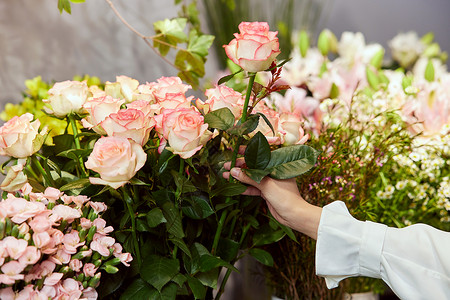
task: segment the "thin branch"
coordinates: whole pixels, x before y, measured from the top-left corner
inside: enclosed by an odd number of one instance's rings
[[[159,56],[167,63],[176,69],[179,70],[173,63],[159,53],[154,46],[150,43],[149,39],[153,39],[152,37],[148,37],[144,35],[137,30],[126,21],[118,11],[114,5],[111,0],[105,0],[109,5],[113,11],[123,24],[133,32],[141,38],[142,38],[147,45]],[[160,41],[157,42],[161,43]]]

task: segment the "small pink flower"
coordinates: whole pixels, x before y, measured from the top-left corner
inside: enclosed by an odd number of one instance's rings
[[[55,285],[60,281],[64,274],[62,273],[53,273],[51,274],[45,278],[44,284],[50,286]]]
[[[19,234],[25,235],[29,232],[30,228],[30,226],[25,222],[20,225],[19,224],[18,230],[19,228]]]
[[[15,298],[15,294],[12,288],[13,287],[5,287],[7,288],[0,289],[0,299],[13,299]],[[0,281],[1,283],[1,279]]]
[[[86,203],[90,199],[89,197],[82,195],[74,196],[70,196],[64,195],[62,198],[65,204],[75,203],[77,208],[81,208],[85,202]]]
[[[67,221],[67,222],[71,223],[74,219],[79,218],[81,217],[81,213],[76,209],[69,207],[65,205],[56,205],[52,210],[53,215],[57,216],[57,217]]]
[[[47,298],[44,299],[56,299],[57,290],[56,289],[54,286],[44,285],[40,292]]]
[[[97,228],[97,233],[99,233],[105,235],[106,235],[114,230],[112,226],[107,226],[106,228],[106,222],[105,220],[101,218],[98,218],[93,221],[93,226],[94,224]]]
[[[92,227],[92,223],[89,219],[83,218],[81,218],[80,221],[80,225],[82,229],[90,229],[88,228]]]
[[[81,261],[77,259],[72,259],[69,264],[69,267],[75,272],[79,272],[81,269],[83,265]]]
[[[24,240],[20,239],[16,239],[15,237],[9,236],[5,238],[4,237],[2,245],[6,250],[9,256],[13,259],[18,259],[25,251],[28,245],[28,242]]]
[[[42,212],[35,216],[29,223],[30,226],[34,232],[34,233],[38,233],[46,231],[50,229],[54,224],[49,218],[51,211],[47,210],[47,211]]]
[[[34,243],[38,248],[42,248],[55,243],[51,243],[52,240],[48,232],[47,231],[43,231],[41,232],[34,232],[32,238]]]
[[[95,276],[95,273],[97,269],[94,264],[90,263],[85,263],[83,267],[83,271],[84,275],[88,277],[92,277]]]
[[[114,238],[97,234],[95,234],[94,237],[93,241],[91,242],[90,247],[93,251],[97,251],[99,253],[103,256],[107,256],[106,257],[110,255],[110,253],[109,249],[113,246],[115,242]]]
[[[242,22],[239,26],[240,33],[234,33],[235,38],[228,45],[224,45],[225,50],[227,55],[232,61],[240,66],[245,70],[251,72],[256,72],[263,71],[269,68],[271,64],[280,53],[278,38],[276,37],[277,33],[269,31],[269,25],[265,22]]]
[[[78,232],[79,231],[73,230],[69,233],[65,234],[63,239],[64,251],[69,254],[76,254],[77,250],[77,248],[85,244],[85,242],[80,243],[80,238]]]
[[[79,282],[71,278],[66,278],[62,283],[58,284],[58,292],[63,296],[62,299],[67,299],[63,297],[66,296],[69,300],[75,299],[73,300],[78,299],[81,297],[82,293],[81,289],[82,287]]]
[[[105,203],[101,202],[96,202],[90,201],[89,204],[92,208],[96,214],[98,214],[102,212],[107,210],[107,207]]]
[[[19,257],[18,261],[23,265],[33,265],[38,262],[41,257],[41,253],[40,252],[36,247],[32,246],[28,246],[23,254]]]
[[[41,276],[46,276],[50,274],[55,270],[56,266],[57,265],[53,262],[49,260],[44,260],[40,265]]]
[[[25,275],[21,274],[20,274],[24,269],[27,265],[23,265],[19,262],[14,260],[4,264],[1,268],[1,271],[11,279],[16,280],[23,280]]]
[[[129,261],[130,263],[133,259],[132,255],[129,253],[122,253],[117,256],[114,257],[118,257],[123,264],[128,267],[129,265],[130,267]]]
[[[54,202],[60,198],[64,193],[55,188],[51,187],[47,187],[45,191],[44,190],[44,195],[49,201],[50,202]]]
[[[56,264],[60,265],[67,264],[69,263],[71,259],[71,255],[68,253],[62,248],[59,248],[56,253],[52,256],[49,259]]]
[[[98,294],[94,288],[90,287],[87,288],[82,291],[82,293],[83,299],[90,300],[96,300],[98,298]]]

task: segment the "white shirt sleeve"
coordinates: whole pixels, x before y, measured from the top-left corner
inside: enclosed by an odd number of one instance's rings
[[[409,300],[450,299],[450,232],[441,231],[427,225],[419,224],[400,229],[368,221],[363,222],[355,219],[349,213],[344,203],[340,201],[336,201],[323,208],[319,226],[316,248],[316,274],[325,278],[328,289],[337,287],[340,281],[348,277],[363,276],[383,279],[400,298]]]

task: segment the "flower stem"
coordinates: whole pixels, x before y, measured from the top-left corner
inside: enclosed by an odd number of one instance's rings
[[[78,130],[74,119],[72,114],[70,114],[66,117],[68,118],[72,128],[76,149],[81,149],[81,146],[80,141],[78,135]],[[82,157],[79,157],[79,164],[81,169],[85,176],[88,176],[88,173],[85,168],[84,165]]]
[[[44,186],[48,187],[49,186],[53,185],[54,187],[54,182],[52,177],[48,174],[42,166],[38,159],[34,154],[31,158],[32,162],[34,165],[38,170],[41,175],[42,173],[42,175],[44,179]]]
[[[129,194],[128,193],[125,187],[123,187],[122,190],[124,198],[125,203],[131,220],[132,228],[132,235],[135,253],[137,257],[138,265],[140,268],[141,261],[141,257],[139,245],[137,236],[136,231],[136,223],[135,214],[132,205],[133,201]]]

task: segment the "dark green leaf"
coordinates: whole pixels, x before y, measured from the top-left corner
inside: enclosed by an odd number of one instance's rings
[[[287,179],[299,176],[312,168],[316,163],[319,151],[305,145],[296,145],[292,146],[284,147],[272,151],[271,160],[265,169],[270,169],[270,176],[277,179]]]
[[[88,178],[84,178],[75,181],[69,182],[71,183],[66,184],[59,188],[60,191],[65,191],[74,189],[78,189],[83,188],[91,184]]]
[[[178,288],[176,284],[172,282],[169,283],[163,287],[160,293],[159,297],[154,297],[156,298],[151,297],[150,299],[165,300],[175,300],[176,298]]]
[[[218,85],[220,85],[227,82],[233,78],[233,77],[239,73],[243,72],[243,69],[240,69],[240,70],[232,74],[224,76],[225,77],[220,78],[217,84]]]
[[[252,115],[248,117],[247,121],[243,123],[237,122],[239,123],[227,130],[228,133],[232,135],[241,136],[249,133],[255,130],[257,127],[259,123],[259,115],[257,114],[252,114]]]
[[[188,284],[196,300],[197,299],[204,299],[206,295],[206,288],[197,278],[190,276],[187,277]]]
[[[140,278],[130,284],[123,294],[121,295],[120,299],[123,300],[149,299],[149,295],[155,291],[155,289],[149,284],[142,279]]]
[[[145,220],[141,219],[137,218],[139,219],[136,219],[136,229],[140,232],[146,232],[150,231],[150,228]]]
[[[171,259],[156,255],[150,255],[145,257],[140,271],[142,278],[153,286],[159,291],[161,292],[161,289],[178,273],[180,268],[178,259]]]
[[[177,187],[181,193],[186,193],[193,192],[197,191],[197,188],[186,178],[185,177],[174,170],[172,170],[171,173],[174,179],[175,183]]]
[[[183,202],[182,210],[184,215],[185,215],[190,218],[195,219],[204,219],[214,213],[214,211],[211,207],[209,203],[209,199],[207,197],[198,195],[192,195]],[[185,203],[189,203],[189,205],[185,205]]]
[[[220,109],[212,111],[205,115],[204,120],[204,122],[208,124],[210,128],[216,128],[222,130],[226,130],[230,128],[234,125],[235,119],[235,117],[229,108],[225,107]]]
[[[166,149],[164,149],[161,154],[158,161],[158,170],[159,174],[163,173],[167,166],[169,162],[172,158],[176,156],[173,153]]]
[[[244,156],[245,158],[245,162],[250,169],[265,169],[269,162],[271,157],[271,153],[270,146],[266,138],[262,133],[258,131],[251,139],[246,147]]]
[[[158,226],[159,224],[167,222],[167,220],[165,219],[163,214],[160,208],[155,208],[153,209],[147,213],[146,218],[148,226],[152,228]]]
[[[258,115],[263,118],[263,119],[267,125],[268,125],[272,132],[275,137],[275,131],[273,127],[273,126],[269,120],[264,114],[260,113],[255,113]]]
[[[226,238],[222,238],[219,242],[217,249],[217,255],[226,261],[230,261],[234,260],[237,256],[239,249],[239,243],[231,239]]]
[[[270,169],[268,170],[248,169],[243,169],[246,174],[252,179],[258,183],[260,183],[263,178],[269,174],[270,174]]]
[[[180,213],[178,209],[176,208],[172,202],[168,201],[163,204],[162,207],[163,214],[165,218],[167,221],[166,225],[167,231],[175,236],[175,237],[182,238],[185,236],[183,230],[182,226]]]
[[[254,249],[250,249],[249,254],[264,265],[272,267],[274,262],[273,259],[272,255],[268,252],[262,249],[256,248],[252,248]]]
[[[200,282],[204,285],[212,288],[215,289],[217,288],[217,283],[219,275],[219,269],[217,268],[207,272],[203,272],[196,274],[196,278],[198,278]]]
[[[265,226],[261,226],[261,228],[257,231],[253,237],[253,242],[254,246],[259,246],[269,244],[276,242],[277,242],[282,239],[285,235],[284,231],[282,229],[276,230],[271,229],[271,227],[267,224],[263,225]]]
[[[211,191],[210,197],[214,197],[218,195],[223,196],[231,197],[234,196],[239,195],[244,192],[247,188],[245,185],[238,183],[226,183],[218,188]]]
[[[218,267],[225,267],[234,271],[238,272],[238,270],[233,266],[227,262],[223,260],[218,257],[210,255],[204,255],[200,257],[200,262],[199,264],[201,273],[202,272],[206,272]]]
[[[191,258],[192,257],[191,253],[189,249],[183,240],[180,238],[172,237],[174,238],[168,239],[172,242],[182,250],[185,254]]]
[[[187,279],[183,274],[179,273],[173,277],[172,280],[174,282],[180,287],[182,287],[182,286]]]
[[[74,160],[78,160],[78,157],[87,157],[91,153],[93,149],[71,149],[58,153],[57,156],[59,156],[69,158]]]
[[[215,208],[216,212],[220,210],[233,205],[239,202],[237,200],[233,200],[225,203],[220,203],[215,206]]]

